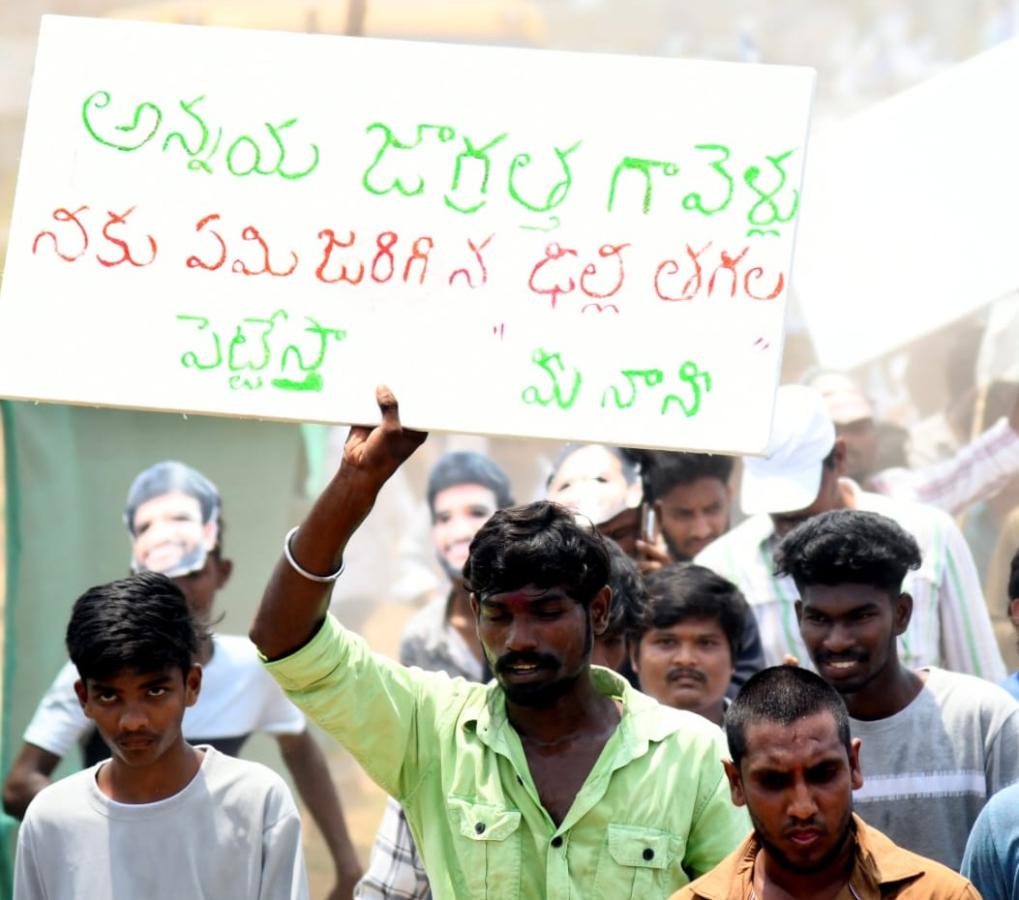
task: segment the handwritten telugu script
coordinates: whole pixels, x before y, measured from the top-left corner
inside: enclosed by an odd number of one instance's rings
[[[49,17],[43,23],[0,303],[0,396],[310,421],[366,421],[374,385],[383,380],[397,389],[414,428],[754,453],[764,446],[779,369],[794,236],[798,224],[813,74],[796,68],[520,50]],[[25,349],[61,321],[53,350],[62,365],[43,369]]]

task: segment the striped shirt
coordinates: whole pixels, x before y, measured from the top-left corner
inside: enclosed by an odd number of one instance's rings
[[[994,496],[1019,472],[1019,433],[1012,429],[1007,419],[1003,418],[949,459],[916,469],[894,468],[881,471],[870,478],[869,485],[872,490],[898,499],[911,500],[931,505],[957,516],[971,505]]]
[[[917,540],[923,559],[920,569],[907,573],[902,589],[913,597],[913,611],[909,626],[899,640],[899,656],[905,666],[912,668],[933,665],[1000,682],[1007,673],[992,627],[972,555],[954,520],[940,510],[863,491],[848,478],[839,482],[847,490],[849,507],[874,512],[894,520]],[[768,665],[780,664],[787,653],[809,666],[809,657],[799,632],[794,606],[799,596],[791,577],[774,577],[774,553],[779,543],[769,515],[755,515],[709,545],[695,560],[737,584],[751,606],[757,620]]]

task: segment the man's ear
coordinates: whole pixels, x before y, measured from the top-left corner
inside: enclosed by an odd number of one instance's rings
[[[469,595],[469,603],[476,625],[480,619],[480,603],[475,593],[471,592]]]
[[[74,690],[80,705],[86,717],[90,717],[86,709],[86,705],[88,697],[87,692],[87,687],[82,679],[77,679],[74,684]]]
[[[639,658],[640,640],[634,641],[627,639],[628,656],[631,668],[639,680],[640,673],[639,666]]]
[[[1015,598],[1010,601],[1009,607],[1011,620],[1016,627],[1019,627],[1019,598]]]
[[[796,599],[794,606],[796,619],[798,624],[802,624],[802,619],[803,607],[802,600]]]
[[[216,590],[220,590],[224,588],[230,579],[233,569],[233,561],[229,559],[224,559],[220,558],[217,562]]]
[[[203,672],[201,665],[194,663],[185,675],[185,706],[190,707],[196,703],[200,692],[202,680]]]
[[[861,739],[855,737],[851,742],[849,757],[852,790],[858,790],[863,786],[864,780],[859,758],[861,746]]]
[[[893,618],[894,628],[894,632],[896,636],[902,635],[906,630],[910,622],[913,606],[913,598],[909,593],[903,592],[894,601]]]
[[[589,607],[594,635],[599,636],[605,633],[608,625],[612,599],[612,588],[606,585],[599,590],[591,601]]]
[[[836,437],[833,452],[833,466],[836,477],[840,477],[845,474],[846,464],[846,442],[844,437]]]
[[[745,799],[742,784],[741,774],[735,763],[730,760],[722,760],[722,761],[729,784],[732,802],[736,806],[745,806]]]

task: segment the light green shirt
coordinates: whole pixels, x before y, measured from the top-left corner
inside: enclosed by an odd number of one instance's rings
[[[732,806],[721,760],[727,754],[720,730],[699,716],[665,707],[636,691],[614,673],[594,667],[591,671],[596,689],[623,702],[622,718],[558,828],[542,806],[518,735],[507,719],[503,692],[497,684],[481,685],[403,666],[371,653],[363,640],[345,630],[330,616],[312,640],[293,655],[265,664],[291,699],[351,752],[376,783],[403,804],[436,900],[570,898],[663,899],[692,879],[709,871],[741,842],[750,828],[744,811]]]

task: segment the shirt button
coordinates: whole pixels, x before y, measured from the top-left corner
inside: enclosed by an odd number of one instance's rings
[[[642,855],[644,860],[649,861],[653,859],[655,855],[654,851],[650,848],[645,848]]]
[[[475,832],[480,835],[484,833],[486,829],[486,825],[482,822],[475,823]]]
[[[563,842],[563,838],[560,836],[555,836],[551,841],[551,846],[555,848],[559,848]]]

